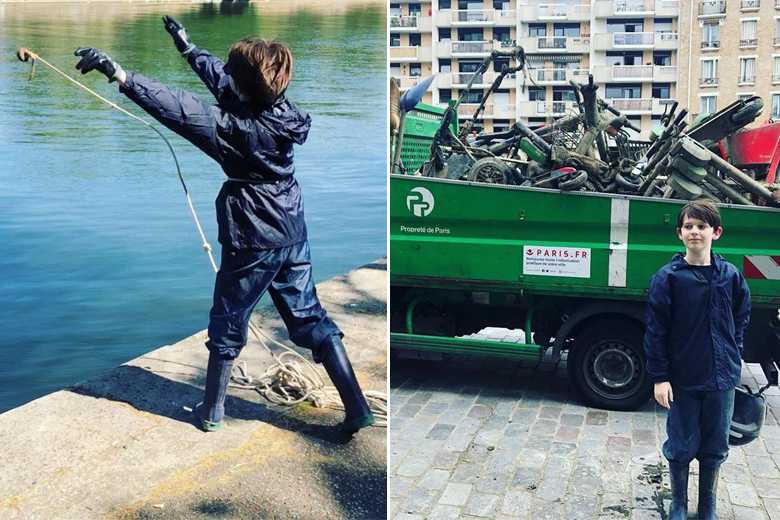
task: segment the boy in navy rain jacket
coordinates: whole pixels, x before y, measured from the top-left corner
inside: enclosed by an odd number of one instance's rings
[[[120,91],[168,128],[184,137],[220,164],[228,178],[216,198],[219,242],[222,246],[221,264],[216,280],[208,331],[209,358],[204,402],[194,410],[204,431],[218,430],[224,415],[224,403],[233,363],[246,343],[250,314],[267,289],[295,344],[312,350],[314,360],[323,363],[343,402],[346,414],[342,429],[351,434],[375,422],[356,379],[340,337],[344,335],[321,307],[313,282],[301,191],[294,175],[293,145],[305,143],[312,118],[285,98],[284,93],[291,78],[293,57],[289,49],[281,43],[245,37],[231,47],[227,64],[191,43],[182,24],[167,16],[162,19],[177,48],[217,100],[217,105],[209,105],[187,91],[168,87],[137,73],[127,72],[100,49],[80,48],[74,53],[82,58],[76,66],[83,74],[96,69],[120,84]]]
[[[700,469],[698,513],[700,519],[716,520],[716,492],[719,467],[728,455],[728,429],[733,414],[734,389],[740,382],[743,339],[750,315],[750,293],[744,278],[737,268],[711,251],[712,242],[720,237],[723,231],[717,207],[710,201],[697,200],[684,205],[678,216],[677,232],[686,249],[685,255],[677,254],[653,276],[650,286],[644,347],[647,360],[647,371],[654,383],[654,392],[657,402],[669,410],[667,420],[667,438],[662,450],[669,463],[673,498],[668,520],[683,520],[687,518],[687,495],[689,464],[694,457],[698,460]]]

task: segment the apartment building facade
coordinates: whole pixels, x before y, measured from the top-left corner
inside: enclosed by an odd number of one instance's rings
[[[725,107],[737,99],[758,95],[765,103],[760,122],[770,119],[780,119],[780,0],[696,0],[687,3],[681,16],[681,33],[686,36],[680,39],[680,59],[679,93],[681,105],[687,106],[693,115],[712,113]]]
[[[678,0],[552,0],[558,3],[521,2],[517,0],[432,0],[428,2],[393,1],[390,5],[390,74],[401,79],[402,90],[414,85],[419,78],[434,73],[438,76],[423,101],[439,105],[458,97],[472,74],[493,49],[516,43],[525,49],[530,72],[506,78],[499,89],[489,100],[480,122],[483,130],[494,131],[506,128],[519,118],[533,126],[547,123],[573,110],[575,101],[568,81],[587,82],[590,72],[599,86],[599,93],[646,132],[659,119],[670,100],[678,96],[678,62],[680,9]],[[492,83],[501,68],[509,63],[505,60],[493,64],[475,83],[473,91],[461,106],[460,117],[468,117],[476,107],[482,94]]]

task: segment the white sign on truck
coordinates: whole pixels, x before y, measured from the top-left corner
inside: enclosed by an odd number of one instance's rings
[[[523,275],[530,275],[553,276],[583,278],[590,278],[591,248],[582,248],[550,246],[523,245]]]

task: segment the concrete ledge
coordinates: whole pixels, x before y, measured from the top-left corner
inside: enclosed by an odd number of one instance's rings
[[[10,519],[193,518],[386,518],[386,429],[377,427],[362,431],[347,444],[334,427],[341,421],[341,412],[304,406],[289,409],[271,406],[254,391],[231,389],[227,403],[227,428],[207,435],[196,428],[184,407],[201,400],[207,356],[204,331],[170,346],[162,347],[104,374],[98,378],[49,395],[0,415],[0,445],[4,446],[0,476],[0,518]],[[384,259],[318,285],[318,293],[327,311],[346,333],[345,341],[363,389],[386,391],[386,322],[387,280],[386,263]],[[270,356],[251,341],[240,357],[256,375],[270,365]],[[286,341],[285,327],[272,310],[254,316],[255,323],[278,340]]]

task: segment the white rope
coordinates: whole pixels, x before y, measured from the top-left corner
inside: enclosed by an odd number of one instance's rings
[[[233,370],[231,387],[253,389],[270,402],[282,406],[291,406],[307,401],[318,407],[344,409],[335,387],[327,385],[314,364],[294,350],[267,335],[250,321],[249,327],[255,337],[273,358],[274,362],[259,378],[253,378],[248,372],[245,361],[237,363]],[[169,140],[151,123],[133,114],[84,85],[31,51],[24,49],[33,60],[30,79],[32,79],[36,60],[40,61],[69,81],[93,95],[113,108],[152,129],[165,141],[174,159],[180,181],[184,190],[188,207],[201,239],[202,247],[208,256],[213,272],[219,272],[212,253],[212,248],[205,235],[182,174],[178,159]],[[376,419],[375,426],[387,427],[387,397],[385,393],[367,390],[364,394]],[[276,354],[262,339],[264,338],[284,350],[281,354]],[[21,56],[22,48],[17,55]]]

